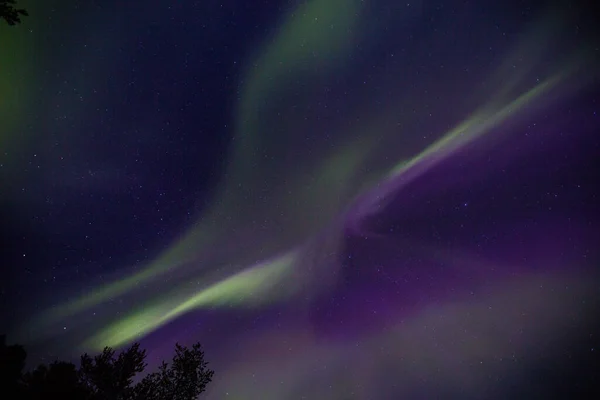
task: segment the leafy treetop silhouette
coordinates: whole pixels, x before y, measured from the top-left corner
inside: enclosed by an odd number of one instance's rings
[[[29,16],[28,12],[24,9],[17,8],[16,4],[16,0],[0,0],[0,19],[4,19],[9,25],[15,25],[21,22],[21,16]]]
[[[147,375],[137,383],[133,383],[135,375],[144,371],[146,364],[146,351],[141,349],[137,342],[117,356],[114,350],[108,347],[100,354],[93,357],[87,354],[82,355],[79,369],[73,363],[57,361],[47,365],[41,365],[31,372],[23,373],[27,353],[21,345],[6,346],[6,336],[0,336],[0,393],[9,393],[16,399],[33,400],[55,398],[65,400],[194,400],[203,392],[212,379],[215,372],[209,369],[200,344],[195,344],[190,348],[176,344],[173,358],[170,364],[163,362],[158,371]]]

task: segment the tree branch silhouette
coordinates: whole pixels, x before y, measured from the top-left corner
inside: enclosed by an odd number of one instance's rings
[[[17,8],[16,4],[16,0],[0,0],[0,19],[4,19],[8,24],[12,26],[21,23],[21,16],[29,16],[28,12],[24,9]]]
[[[176,344],[175,351],[171,364],[163,362],[158,371],[147,375],[134,385],[134,379],[137,374],[143,372],[146,367],[146,353],[137,342],[117,356],[113,349],[106,347],[103,352],[93,357],[87,354],[82,355],[79,369],[74,363],[56,361],[48,365],[41,365],[31,372],[23,373],[26,357],[25,349],[19,345],[6,346],[6,338],[2,335],[0,339],[0,393],[11,393],[14,398],[25,400],[60,399],[65,400],[195,400],[212,380],[214,373],[209,367],[199,342],[189,348]]]

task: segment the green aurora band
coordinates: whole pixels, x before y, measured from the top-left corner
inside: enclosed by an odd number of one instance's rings
[[[358,124],[344,134],[348,142],[328,150],[314,166],[291,169],[279,185],[272,184],[269,195],[264,201],[255,194],[265,191],[255,183],[266,173],[274,181],[285,165],[276,166],[262,160],[263,132],[270,129],[265,119],[269,103],[278,101],[278,90],[298,80],[318,80],[334,74],[338,66],[352,61],[353,48],[350,44],[364,33],[363,1],[312,0],[298,6],[286,19],[276,34],[248,65],[235,120],[236,125],[230,164],[211,207],[200,216],[197,223],[162,254],[139,271],[95,289],[89,293],[44,312],[34,324],[37,331],[113,299],[138,291],[148,283],[159,284],[166,275],[179,270],[187,271],[192,264],[194,279],[167,289],[163,298],[149,300],[135,307],[134,311],[113,321],[83,343],[85,349],[99,350],[105,346],[122,346],[146,335],[186,313],[202,308],[251,307],[288,300],[299,293],[301,286],[318,286],[315,281],[301,282],[295,269],[300,268],[303,255],[316,251],[314,236],[336,221],[362,196],[372,192],[377,200],[367,203],[360,213],[366,215],[377,210],[386,194],[377,188],[389,188],[394,191],[452,154],[524,114],[587,84],[579,71],[587,65],[588,53],[577,50],[567,57],[561,68],[551,71],[532,86],[527,71],[542,61],[560,27],[553,19],[544,20],[506,59],[507,65],[500,65],[490,79],[496,88],[487,87],[474,95],[489,99],[410,158],[403,158],[396,144],[404,132],[389,122],[403,116],[402,107],[412,100],[401,92],[393,106],[379,111],[367,121]],[[209,274],[211,259],[197,255],[238,239],[237,227],[245,225],[256,213],[273,222],[262,243],[227,255],[219,273]],[[525,67],[520,74],[510,74],[506,67],[518,58]],[[279,219],[275,214],[295,216],[300,208],[314,218]],[[386,160],[377,171],[366,171],[364,165],[375,159]],[[318,250],[326,253],[334,253],[337,245],[332,239]],[[256,211],[249,216],[243,204],[249,199]],[[312,279],[319,281],[321,272],[315,272]],[[4,74],[1,87],[5,87],[7,78]]]

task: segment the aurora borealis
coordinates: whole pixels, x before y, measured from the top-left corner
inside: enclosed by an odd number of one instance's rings
[[[114,2],[68,2],[56,7],[21,1],[31,15],[20,27],[1,27],[0,87],[2,91],[2,205],[16,244],[10,285],[3,285],[3,296],[14,305],[7,314],[13,336],[32,348],[37,358],[68,357],[139,341],[149,350],[151,366],[168,357],[174,342],[202,342],[216,374],[206,396],[211,399],[300,399],[503,398],[531,393],[540,364],[570,368],[565,354],[593,353],[598,340],[593,319],[598,301],[599,221],[596,162],[599,151],[599,45],[587,12],[577,6],[534,2],[475,4],[460,1],[406,2],[343,0],[311,0],[264,5],[190,1],[154,2],[139,9]]]

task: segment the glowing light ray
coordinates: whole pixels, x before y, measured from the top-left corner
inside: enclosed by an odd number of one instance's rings
[[[554,38],[559,35],[561,26],[564,22],[554,13],[546,13],[544,18],[537,22],[531,30],[526,34],[524,38],[495,71],[490,80],[498,86],[494,99],[497,102],[509,101],[510,97],[514,97],[514,90],[528,78],[528,74],[532,73],[547,54],[547,52],[555,43]]]
[[[192,309],[210,306],[219,306],[233,304],[253,307],[262,304],[267,298],[263,295],[267,293],[274,294],[273,289],[283,279],[293,266],[296,257],[293,252],[266,264],[256,266],[232,276],[210,287],[191,297],[168,313],[165,318],[172,319]],[[294,291],[286,290],[286,296],[292,295]]]
[[[59,306],[42,315],[37,324],[45,324],[55,322],[63,318],[74,315],[99,304],[129,292],[135,289],[139,291],[143,283],[156,279],[189,262],[193,262],[192,249],[196,253],[203,248],[202,243],[206,245],[215,240],[219,231],[215,228],[212,238],[202,234],[206,226],[201,224],[187,233],[185,237],[158,259],[138,273],[94,290],[90,293],[76,300]],[[324,218],[312,218],[300,220],[306,227],[300,231],[311,231],[326,223],[348,196],[343,194],[349,189],[348,184],[366,155],[369,148],[369,141],[360,136],[355,142],[333,152],[333,154],[316,167],[313,172],[309,173],[309,183],[301,179],[296,183],[296,187],[312,187],[305,190],[306,202],[318,192],[322,199],[312,210],[312,216],[320,215]],[[289,204],[289,212],[293,215],[298,205],[291,203],[289,191],[284,190],[280,202]],[[298,201],[298,196],[293,196],[296,204]],[[226,224],[219,229],[224,232]],[[324,196],[328,191],[331,196]],[[331,201],[324,201],[329,197]],[[336,183],[332,187],[331,182]]]
[[[274,260],[257,265],[211,285],[181,300],[174,299],[160,302],[155,306],[146,305],[136,312],[108,326],[99,333],[86,341],[83,346],[99,350],[107,345],[116,347],[130,342],[160,327],[185,313],[194,309],[230,305],[236,305],[246,307],[255,307],[268,300],[266,293],[278,298],[291,296],[294,292],[291,285],[285,285],[285,292],[276,286],[287,276],[294,264],[296,257],[296,252],[290,252]]]
[[[86,345],[97,343],[110,343],[115,346],[120,345],[146,334],[183,314],[195,309],[206,306],[217,307],[227,305],[235,305],[244,307],[266,301],[265,293],[273,293],[273,285],[268,283],[282,282],[285,277],[283,269],[292,269],[295,256],[291,253],[280,259],[246,269],[207,288],[188,296],[183,300],[169,300],[166,304],[162,302],[158,305],[146,304],[141,307],[141,311],[125,318],[120,322],[108,328],[94,338],[89,340]],[[346,198],[343,194],[356,170],[368,152],[370,141],[360,136],[356,142],[336,151],[309,175],[316,177],[311,180],[313,189],[306,192],[306,196],[314,196],[314,188],[326,187],[331,194],[333,203],[321,210],[314,210],[316,215],[330,216]],[[292,296],[294,282],[289,281],[279,289],[285,291],[284,297]],[[321,225],[327,223],[326,219],[312,218],[306,222]],[[186,284],[173,291],[173,296],[177,297],[177,293],[186,290]],[[267,299],[274,301],[281,298],[281,294]],[[115,291],[111,293],[102,293],[106,296],[114,295]],[[331,182],[336,182],[335,186],[331,187]],[[306,186],[299,182],[298,187]],[[132,286],[135,282],[127,282]],[[290,204],[292,209],[297,206]],[[323,204],[319,203],[322,209]]]
[[[328,73],[331,68],[343,61],[345,54],[352,50],[352,36],[360,15],[361,2],[356,0],[312,0],[302,3],[290,14],[273,41],[256,60],[248,72],[247,83],[244,89],[237,120],[243,138],[256,134],[257,113],[265,98],[273,95],[273,91],[288,77],[308,72],[314,74]],[[245,146],[238,145],[239,150]]]
[[[429,161],[428,168],[434,165],[466,143],[483,134],[490,128],[499,123],[527,102],[544,93],[558,81],[558,76],[538,85],[533,89],[491,116],[482,116],[483,111],[479,111],[459,125],[439,140],[435,142],[411,160],[401,163],[388,174],[388,181],[409,171],[414,172],[414,168],[424,161]],[[140,283],[155,278],[184,263],[186,254],[194,247],[197,252],[201,230],[195,228],[180,242],[148,267],[136,274],[98,289],[86,296],[76,301],[58,307],[44,317],[48,319],[55,320],[75,314],[109,299],[126,293]],[[352,169],[356,168],[361,157],[355,155]],[[341,183],[349,179],[350,174],[344,179],[335,179]],[[415,178],[419,175],[413,175],[411,179]],[[357,152],[350,148],[350,152]],[[410,181],[405,179],[404,184]],[[338,157],[349,157],[341,155]],[[333,174],[335,170],[331,170]]]
[[[554,88],[564,79],[566,73],[560,73],[539,84],[502,108],[493,113],[489,112],[489,108],[477,111],[470,117],[411,159],[401,162],[389,172],[386,180],[380,184],[381,189],[374,192],[366,204],[360,207],[359,215],[366,216],[377,212],[385,205],[389,195],[395,192],[401,187],[406,185],[430,169],[467,144],[489,132],[494,127],[504,122],[511,116],[524,111],[524,107]],[[387,181],[390,185],[384,185]]]
[[[74,301],[57,307],[49,313],[43,316],[44,320],[54,320],[72,315],[126,293],[140,284],[145,283],[186,263],[181,260],[193,258],[200,245],[208,239],[218,235],[215,231],[224,232],[227,224],[214,224],[228,214],[228,206],[235,202],[237,192],[230,190],[251,177],[246,174],[254,169],[247,167],[245,161],[250,154],[244,149],[252,148],[252,144],[247,141],[252,139],[258,128],[257,123],[253,118],[257,112],[256,105],[261,103],[263,98],[281,83],[283,77],[290,76],[294,69],[306,70],[317,63],[323,68],[336,65],[343,59],[342,55],[351,49],[349,37],[355,27],[360,15],[361,2],[356,0],[347,1],[339,0],[312,0],[298,6],[296,10],[290,14],[273,41],[257,59],[254,67],[250,67],[237,118],[239,136],[245,140],[238,142],[233,151],[232,163],[226,176],[230,177],[221,186],[216,197],[220,199],[205,213],[200,222],[161,256],[141,271],[102,287]]]
[[[294,295],[294,282],[288,280],[283,282],[286,277],[285,271],[290,272],[295,262],[296,253],[292,252],[275,260],[247,268],[200,291],[197,291],[181,300],[173,300],[181,297],[180,293],[189,292],[189,285],[183,284],[172,292],[167,301],[154,306],[152,301],[140,307],[141,311],[135,313],[103,331],[96,338],[90,339],[87,343],[108,343],[117,346],[144,335],[187,312],[204,307],[238,306],[245,307],[262,304],[266,301],[274,301]],[[312,189],[306,191],[306,196],[313,196],[316,189],[320,194],[330,191],[331,205],[319,204],[320,209],[314,209],[312,215],[321,215],[325,218],[309,218],[305,221],[311,225],[320,226],[327,223],[326,217],[331,216],[347,198],[343,193],[348,189],[348,185],[367,152],[369,140],[359,137],[355,142],[337,150],[311,173]],[[278,284],[284,293],[276,293],[274,284]],[[296,204],[290,204],[290,209],[296,209]],[[298,182],[297,187],[307,186]]]
[[[190,260],[187,250],[195,244],[196,249],[201,246],[202,240],[195,231],[193,235],[189,235],[182,240],[175,246],[167,250],[167,252],[141,271],[122,279],[100,287],[81,297],[73,301],[58,306],[54,308],[40,318],[40,323],[49,323],[78,313],[126,293],[131,290],[137,287],[142,283],[155,279],[177,267],[184,264]]]
[[[313,0],[290,17],[275,40],[263,53],[255,67],[249,70],[236,120],[237,125],[232,160],[215,202],[198,223],[165,252],[141,271],[93,291],[89,294],[59,307],[47,316],[54,320],[72,315],[111,299],[128,293],[141,283],[148,282],[198,259],[198,255],[210,244],[227,240],[227,233],[236,227],[236,219],[245,211],[240,206],[238,184],[252,186],[255,178],[260,178],[260,168],[249,168],[256,159],[253,149],[259,148],[261,127],[260,113],[265,102],[291,76],[328,71],[350,52],[348,37],[340,32],[346,32],[356,26],[359,6],[357,1],[350,6],[341,1]],[[188,312],[199,308],[231,306],[250,307],[294,296],[295,281],[288,279],[295,265],[296,256],[290,256],[238,271],[242,263],[235,257],[229,257],[227,268],[237,270],[230,276],[198,291],[185,284],[172,291],[173,296],[147,303],[139,311],[112,324],[87,341],[86,345],[97,349],[106,345],[119,346],[144,335]],[[457,126],[412,158],[400,162],[392,168],[371,172],[376,184],[368,187],[366,197],[373,200],[365,205],[358,199],[361,217],[375,211],[386,197],[466,145],[489,133],[492,128],[523,112],[564,81],[571,72],[567,71],[557,74],[514,99],[514,91],[534,65],[528,63],[517,75],[505,76],[500,67],[498,76],[506,81],[486,105],[479,108]],[[291,218],[285,229],[293,240],[311,240],[304,235],[331,221],[359,190],[355,186],[362,188],[366,177],[357,172],[373,150],[372,141],[361,139],[344,147],[315,168],[314,176],[304,181],[305,175],[286,177],[292,183],[280,191],[276,198],[293,215],[299,197],[288,192],[289,186],[296,188],[311,214],[312,218]],[[344,27],[334,39],[323,40],[323,25],[314,31],[313,15],[323,15],[322,7],[327,8],[325,22],[330,23],[340,9],[344,9],[340,25]],[[313,274],[306,285],[317,285],[321,276],[336,268],[328,265],[328,270]],[[278,236],[273,247],[265,246],[265,253],[276,250],[281,243]],[[516,54],[525,53],[532,41],[527,42]],[[328,243],[323,252],[335,248],[335,243]],[[299,252],[298,257],[311,257],[315,254]],[[270,202],[263,207],[268,211],[274,205]],[[529,58],[539,59],[543,50]],[[315,196],[323,196],[323,202],[313,200]],[[315,57],[310,48],[318,50],[319,56]],[[342,240],[336,236],[337,244]]]

